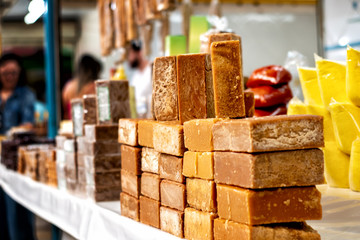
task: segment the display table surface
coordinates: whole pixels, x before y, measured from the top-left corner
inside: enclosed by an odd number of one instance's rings
[[[4,191],[15,200],[39,216],[57,226],[77,239],[104,239],[108,240],[115,239],[144,239],[148,240],[155,239],[180,239],[157,229],[142,224],[124,217],[120,216],[120,201],[112,202],[95,203],[90,200],[82,199],[71,195],[67,193],[32,180],[15,172],[5,169],[0,163],[0,184]],[[331,239],[341,240],[360,239],[360,193],[356,193],[346,189],[336,189],[328,188],[325,184],[317,187],[322,193],[323,217],[322,221],[308,221],[308,223],[320,233],[322,238],[326,240]]]

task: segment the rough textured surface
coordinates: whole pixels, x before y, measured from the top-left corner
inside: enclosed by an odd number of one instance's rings
[[[176,56],[169,56],[167,57],[160,57],[156,58],[154,62],[153,79],[153,101],[155,118],[158,120],[168,121],[171,120],[178,120],[178,97],[176,63]]]
[[[150,173],[143,173],[141,177],[141,194],[145,196],[155,200],[160,201],[160,183],[161,179],[160,179],[159,175]]]
[[[154,148],[153,141],[153,132],[154,126],[156,123],[156,121],[152,120],[139,120],[138,125],[138,141],[139,145],[147,147]]]
[[[100,172],[107,171],[113,169],[120,169],[121,167],[121,155],[119,154],[106,154],[108,155],[96,156],[97,157],[93,156],[84,155],[85,168],[93,172]]]
[[[116,141],[112,140],[108,140],[100,141],[101,140],[94,142],[90,142],[86,141],[83,146],[84,147],[83,152],[86,155],[93,156],[97,156],[109,154],[120,154],[120,144]]]
[[[159,152],[177,156],[183,156],[185,148],[184,143],[184,139],[183,126],[179,124],[173,123],[159,122],[154,125],[153,136],[154,149]]]
[[[128,194],[137,198],[139,197],[140,193],[140,176],[139,176],[129,173],[126,171],[122,169],[121,170],[121,185],[122,191],[127,193]]]
[[[289,150],[305,149],[312,148],[324,147],[323,126],[323,117],[310,115],[294,115],[290,116],[283,115],[279,116],[275,116],[254,118],[250,118],[234,120],[228,120],[216,123],[213,128],[214,147],[214,151],[256,152],[278,151]]]
[[[214,240],[230,240],[234,239],[253,240],[320,240],[321,238],[317,232],[304,222],[297,222],[277,224],[271,224],[255,226],[251,226],[244,224],[234,222],[221,219],[214,219]]]
[[[162,179],[166,179],[181,183],[185,182],[184,181],[184,177],[182,174],[183,162],[183,158],[170,155],[166,154],[161,154],[160,159],[160,169],[159,167],[160,176]]]
[[[184,227],[183,219],[184,213],[180,211],[165,207],[161,206],[160,209],[160,229],[163,231],[167,232],[180,238],[184,238],[184,230],[183,225]]]
[[[206,111],[207,107],[206,94],[206,77],[205,62],[206,54],[186,54],[182,55],[177,55],[177,79],[178,89],[179,115],[179,119],[181,123],[192,119],[205,118],[208,116]]]
[[[187,208],[185,209],[184,218],[184,234],[186,239],[191,240],[212,240],[213,238],[213,226],[214,220],[217,215],[214,213],[209,213],[196,210],[192,208]]]
[[[245,117],[244,92],[243,80],[242,59],[241,43],[238,41],[224,41],[222,42],[214,42],[211,46],[211,57],[213,78],[214,92],[215,114],[217,118],[225,118],[227,117],[232,118]]]
[[[152,226],[156,228],[160,228],[160,202],[146,197],[140,196],[140,222],[150,226]]]
[[[86,171],[86,184],[95,186],[96,188],[100,187],[115,186],[119,186],[121,185],[120,178],[120,169],[115,169],[110,171],[104,172],[97,172],[97,173]],[[80,180],[80,173],[79,175],[79,182]]]
[[[209,35],[208,39],[208,51],[206,52],[210,53],[211,45],[214,42],[226,41],[233,40],[241,40],[240,36],[237,35],[233,33],[216,33]]]
[[[214,164],[215,182],[247,188],[257,189],[262,188],[288,187],[295,186],[310,186],[324,183],[324,159],[323,152],[319,149],[311,149],[307,150],[300,150],[277,152],[261,153],[257,154],[222,152],[214,152]]]
[[[118,186],[114,187],[104,187],[100,188],[100,187],[95,188],[94,186],[87,185],[86,188],[88,198],[89,198],[97,202],[106,201],[119,201],[119,195],[121,191],[121,187]]]
[[[138,199],[123,192],[121,192],[120,195],[120,201],[121,211],[121,215],[132,219],[136,221],[138,221],[140,220],[139,207],[139,201]]]
[[[255,108],[255,103],[254,94],[255,93],[246,91],[245,93],[244,91],[244,97],[245,109],[246,117],[252,117],[254,116]]]
[[[292,222],[296,222],[308,220],[320,220],[322,217],[322,210],[320,202],[321,198],[321,194],[314,186],[310,187],[275,188],[274,189],[258,190],[253,190],[218,184],[217,187],[217,195],[218,213],[220,218],[234,221],[251,225],[255,225],[271,223]]]
[[[207,118],[215,118],[215,114],[214,97],[214,89],[212,72],[211,59],[211,55],[209,54],[207,54],[205,60],[205,69],[206,89],[206,100],[207,104],[206,106]]]
[[[122,146],[121,144],[121,167],[128,172],[135,175],[140,175],[141,173],[141,148],[137,147],[128,146],[123,144]]]
[[[143,147],[142,149],[141,156],[142,154],[141,161],[141,170],[144,172],[149,172],[157,174],[159,174],[159,164],[161,153],[157,151],[152,148]]]
[[[185,184],[181,184],[176,182],[166,180],[162,180],[160,184],[161,204],[184,212],[186,199],[185,194]]]
[[[118,125],[85,125],[85,135],[88,141],[93,142],[100,140],[112,140],[117,141],[118,137]]]
[[[189,206],[199,210],[210,212],[215,212],[217,211],[216,204],[216,191],[215,182],[211,180],[194,179],[188,178],[187,177],[186,184],[187,198],[187,202]]]
[[[92,94],[88,95],[84,95],[83,98],[83,124],[96,124],[96,115],[97,117],[96,110],[96,96],[95,94]]]
[[[207,180],[211,180],[214,179],[214,153],[212,152],[194,152],[188,151],[184,153],[183,166],[183,175],[187,177],[194,177]]]
[[[123,118],[119,120],[118,140],[119,144],[120,143],[126,144],[132,146],[137,146],[138,144],[138,119],[127,119]]]

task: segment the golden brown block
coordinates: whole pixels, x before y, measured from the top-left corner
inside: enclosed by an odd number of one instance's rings
[[[118,140],[119,144],[120,143],[126,144],[132,146],[137,146],[138,144],[138,119],[127,119],[123,118],[119,120]]]
[[[153,132],[154,126],[156,123],[156,121],[152,120],[139,120],[138,123],[138,141],[139,145],[147,147],[154,148],[153,143]]]
[[[183,175],[187,177],[194,177],[202,179],[213,180],[214,178],[214,153],[212,152],[194,152],[188,151],[184,153],[183,166]]]
[[[108,155],[96,156],[91,156],[85,155],[84,158],[85,164],[85,168],[94,172],[100,172],[107,171],[113,169],[120,169],[121,167],[121,154],[106,154]]]
[[[149,172],[157,174],[159,174],[159,164],[161,153],[157,151],[152,148],[143,147],[142,150],[141,155],[142,153],[141,162],[141,170],[144,172]]]
[[[192,208],[187,208],[185,209],[184,218],[184,234],[186,239],[193,240],[212,240],[213,238],[213,226],[214,220],[217,215],[214,213],[209,213],[196,210]]]
[[[213,118],[211,119],[195,119],[184,123],[184,129],[185,147],[192,151],[196,151],[207,152],[214,151],[213,140],[213,136],[212,129],[215,124],[223,119],[219,119]]]
[[[139,197],[140,193],[140,180],[141,180],[140,176],[135,175],[130,173],[125,170],[121,169],[121,185],[122,191],[128,194],[137,198]]]
[[[205,64],[205,71],[206,77],[205,75],[206,83],[206,95],[207,107],[206,105],[207,111],[207,118],[215,118],[215,114],[214,97],[214,92],[213,79],[211,61],[211,55],[209,54],[206,55]]]
[[[252,92],[244,92],[244,97],[245,109],[246,117],[252,117],[254,116],[255,108],[255,104],[254,93]]]
[[[242,63],[242,59],[241,42],[237,40],[235,41],[225,41],[212,43],[211,48],[211,57],[213,78],[214,92],[215,112],[216,118],[232,118],[245,117],[244,90]]]
[[[216,207],[216,193],[215,182],[211,180],[194,179],[188,178],[187,177],[186,184],[187,198],[187,202],[189,206],[199,210],[210,212],[216,212],[217,208]]]
[[[139,213],[139,200],[136,198],[132,196],[125,193],[126,192],[121,192],[120,195],[120,201],[121,211],[121,215],[132,219],[136,221],[138,221],[140,220]]]
[[[121,168],[131,173],[136,175],[140,175],[141,173],[141,148],[137,147],[134,147],[123,144],[122,146],[121,144]]]
[[[186,199],[185,194],[185,184],[182,184],[175,182],[167,180],[162,180],[160,184],[161,203],[163,206],[167,206],[184,212]]]
[[[274,116],[221,121],[213,125],[214,151],[221,151],[248,152],[261,152],[276,151],[318,148],[324,146],[323,127],[323,117],[310,115],[294,115],[290,116],[284,115],[279,116]]]
[[[88,124],[96,124],[96,118],[97,120],[96,113],[96,95],[94,94],[90,94],[88,95],[83,95],[83,100],[82,98],[83,104],[83,125]]]
[[[155,58],[153,70],[153,106],[155,117],[158,120],[165,121],[178,120],[178,116],[179,112],[178,107],[178,92],[177,79],[176,56],[168,56],[166,57],[161,57]]]
[[[320,202],[321,198],[320,192],[314,187],[275,188],[276,189],[253,190],[217,184],[217,195],[218,213],[220,218],[234,221],[251,225],[255,225],[271,223],[294,222],[309,220],[319,220],[322,216],[322,210]]]
[[[214,220],[214,240],[230,240],[234,239],[253,240],[260,240],[264,239],[269,240],[320,240],[321,238],[317,232],[304,222],[297,222],[276,224],[272,224],[253,226],[248,225],[226,220],[220,219],[218,218]]]
[[[160,229],[163,231],[167,232],[180,238],[184,238],[183,217],[184,213],[180,211],[165,207],[161,206],[160,209]]]
[[[156,228],[160,228],[160,202],[143,196],[140,196],[140,222],[150,226],[152,226]]]
[[[161,179],[160,179],[159,175],[150,173],[142,173],[141,180],[141,194],[145,196],[155,200],[160,201],[160,183]]]
[[[101,140],[112,140],[117,141],[118,137],[118,126],[116,125],[85,125],[85,135],[87,139],[89,142],[93,142]]]
[[[177,77],[178,91],[179,113],[179,119],[181,123],[192,119],[205,118],[208,116],[206,110],[207,106],[206,95],[206,75],[205,64],[206,54],[186,54],[182,55],[177,55]]]
[[[295,186],[310,186],[324,183],[324,161],[323,152],[319,149],[310,149],[306,150],[298,150],[278,152],[272,152],[255,154],[226,152],[214,152],[214,162],[215,182],[247,188],[257,189],[262,188],[288,187]]]
[[[120,150],[121,148],[119,143],[118,142],[118,141],[111,140],[99,141],[101,140],[94,142],[90,142],[86,141],[84,144],[84,147],[83,152],[85,155],[92,156],[96,156],[110,154],[120,154]]]
[[[182,174],[183,162],[183,158],[170,155],[166,154],[161,154],[160,159],[160,176],[161,178],[171,180],[176,182],[183,183],[184,181],[184,177]]]
[[[153,137],[154,149],[159,152],[177,156],[183,156],[184,150],[185,150],[184,143],[184,137],[183,126],[179,124],[174,123],[158,122],[154,127],[153,133]]]
[[[237,40],[241,41],[241,37],[233,33],[215,33],[210,35],[209,34],[208,41],[208,48],[207,52],[210,53],[211,45],[214,42],[226,41],[233,40]]]

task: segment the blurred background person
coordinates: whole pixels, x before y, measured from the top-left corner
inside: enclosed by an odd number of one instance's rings
[[[102,69],[102,65],[97,59],[92,56],[88,54],[84,54],[79,59],[76,71],[76,76],[72,79],[67,82],[64,87],[62,93],[62,100],[64,111],[64,119],[71,119],[71,99],[76,98],[80,98],[84,95],[89,94],[95,94],[95,85],[94,81],[99,79],[99,76]]]

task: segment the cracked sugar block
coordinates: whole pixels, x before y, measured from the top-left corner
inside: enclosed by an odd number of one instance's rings
[[[184,181],[184,176],[182,175],[183,163],[183,158],[170,155],[166,154],[161,154],[159,168],[160,176],[162,179],[166,179],[181,183],[185,182]]]
[[[188,121],[184,123],[184,129],[185,147],[192,151],[210,152],[214,151],[213,138],[213,134],[212,129],[215,124],[223,119],[213,118],[211,119],[196,119]]]
[[[91,94],[87,95],[83,95],[82,101],[83,103],[83,124],[96,124],[96,95],[94,94]]]
[[[121,167],[121,155],[119,154],[106,154],[108,155],[94,156],[84,155],[84,160],[85,168],[91,170],[89,171],[98,172],[102,172],[114,169],[120,169]]]
[[[193,240],[213,240],[214,238],[213,225],[214,227],[214,220],[217,216],[217,214],[213,213],[204,212],[191,208],[187,208],[185,209],[184,218],[184,234],[186,239]]]
[[[159,175],[150,173],[143,173],[141,177],[141,185],[140,190],[141,188],[141,194],[145,196],[155,200],[160,201],[160,182],[161,180]]]
[[[71,114],[73,126],[73,132],[74,136],[82,136],[83,134],[83,105],[82,98],[76,98],[71,100]]]
[[[319,84],[318,79],[317,71],[316,68],[298,67],[297,70],[298,70],[299,78],[300,81],[305,103],[307,104],[319,106],[325,106],[321,97]]]
[[[184,153],[183,164],[183,175],[187,177],[194,177],[207,180],[213,180],[214,178],[214,153],[212,152],[194,152],[188,151]]]
[[[129,85],[128,81],[108,80],[95,80],[96,87],[97,101],[97,124],[118,124],[119,118],[130,118],[131,116],[129,100]]]
[[[303,115],[294,115],[290,116],[284,115],[279,116],[274,116],[228,120],[215,123],[213,127],[214,151],[221,151],[248,152],[261,152],[306,149],[324,147],[323,126],[323,116]]]
[[[118,140],[119,144],[120,143],[126,144],[132,146],[137,146],[138,144],[138,119],[127,119],[123,118],[119,120]]]
[[[140,222],[142,223],[156,228],[160,228],[160,202],[143,196],[140,196]]]
[[[317,190],[315,186],[307,187],[278,188],[259,190],[253,190],[218,184],[217,187],[217,195],[218,213],[220,218],[229,220],[250,225],[255,225],[271,223],[292,222],[296,222],[308,220],[319,220],[322,218],[321,197],[321,193]]]
[[[176,56],[167,56],[165,57],[159,57],[155,58],[154,62],[153,73],[153,104],[154,114],[156,119],[162,121],[167,121],[178,120],[179,115],[178,102],[178,94],[177,77]]]
[[[304,222],[296,222],[276,224],[259,225],[255,226],[244,224],[218,218],[214,220],[214,240],[231,240],[235,239],[254,240],[260,240],[264,239],[271,240],[277,240],[281,239],[292,240],[321,240],[319,233]]]
[[[167,207],[161,206],[160,209],[160,228],[161,230],[169,233],[176,236],[176,237],[183,238],[184,236],[184,212],[183,212],[173,209]]]
[[[85,125],[85,135],[88,141],[91,142],[101,141],[106,140],[110,140],[117,141],[118,137],[118,125]]]
[[[359,107],[360,107],[360,94],[359,96],[360,88],[360,78],[359,80],[360,68],[359,64],[360,58],[360,51],[355,49],[349,46],[347,47],[346,76],[346,94],[352,103]]]
[[[163,122],[159,122],[154,125],[153,133],[153,137],[154,149],[159,152],[177,156],[183,156],[185,148],[184,143],[184,133],[183,126],[174,122],[170,123]]]
[[[205,62],[207,58],[206,55],[208,54],[186,54],[182,55],[177,55],[177,73],[178,95],[179,115],[179,119],[181,123],[183,123],[191,119],[206,118],[207,116],[206,81],[206,70],[205,68],[206,64]]]
[[[137,147],[134,147],[123,144],[122,146],[121,144],[121,168],[132,174],[136,175],[140,175],[141,173],[141,148]]]
[[[161,205],[169,207],[180,211],[184,211],[186,204],[185,187],[186,189],[185,184],[183,184],[167,180],[162,180],[160,184]]]
[[[215,42],[211,44],[211,57],[213,78],[214,92],[215,114],[217,118],[237,118],[246,116],[244,100],[244,88],[242,64],[242,54],[240,41],[223,41],[221,42]]]
[[[307,149],[305,150],[299,150],[251,154],[247,153],[219,152],[214,153],[214,173],[215,182],[230,185],[254,189],[283,187],[302,186],[310,186],[324,183],[324,156],[322,150],[318,149]]]
[[[138,141],[139,145],[146,147],[154,148],[153,139],[153,131],[154,127],[157,122],[153,120],[139,120],[138,123]]]
[[[121,192],[120,195],[120,201],[121,211],[121,215],[132,219],[136,221],[139,221],[140,219],[140,214],[139,207],[140,209],[139,199],[134,197],[130,195],[125,193],[126,192]]]
[[[152,173],[159,174],[159,164],[161,153],[153,149],[153,148],[144,147],[142,148],[141,157],[141,170],[144,172],[148,172]]]
[[[248,92],[244,92],[244,99],[245,109],[246,117],[253,117],[255,112],[255,104],[254,93],[249,91]]]
[[[211,180],[194,179],[188,178],[186,180],[187,202],[190,207],[200,210],[208,212],[215,212],[217,211],[216,202],[216,191],[215,182]]]
[[[133,174],[130,173],[125,170],[121,169],[121,185],[122,191],[134,197],[138,198],[140,195],[141,177],[137,175]]]

